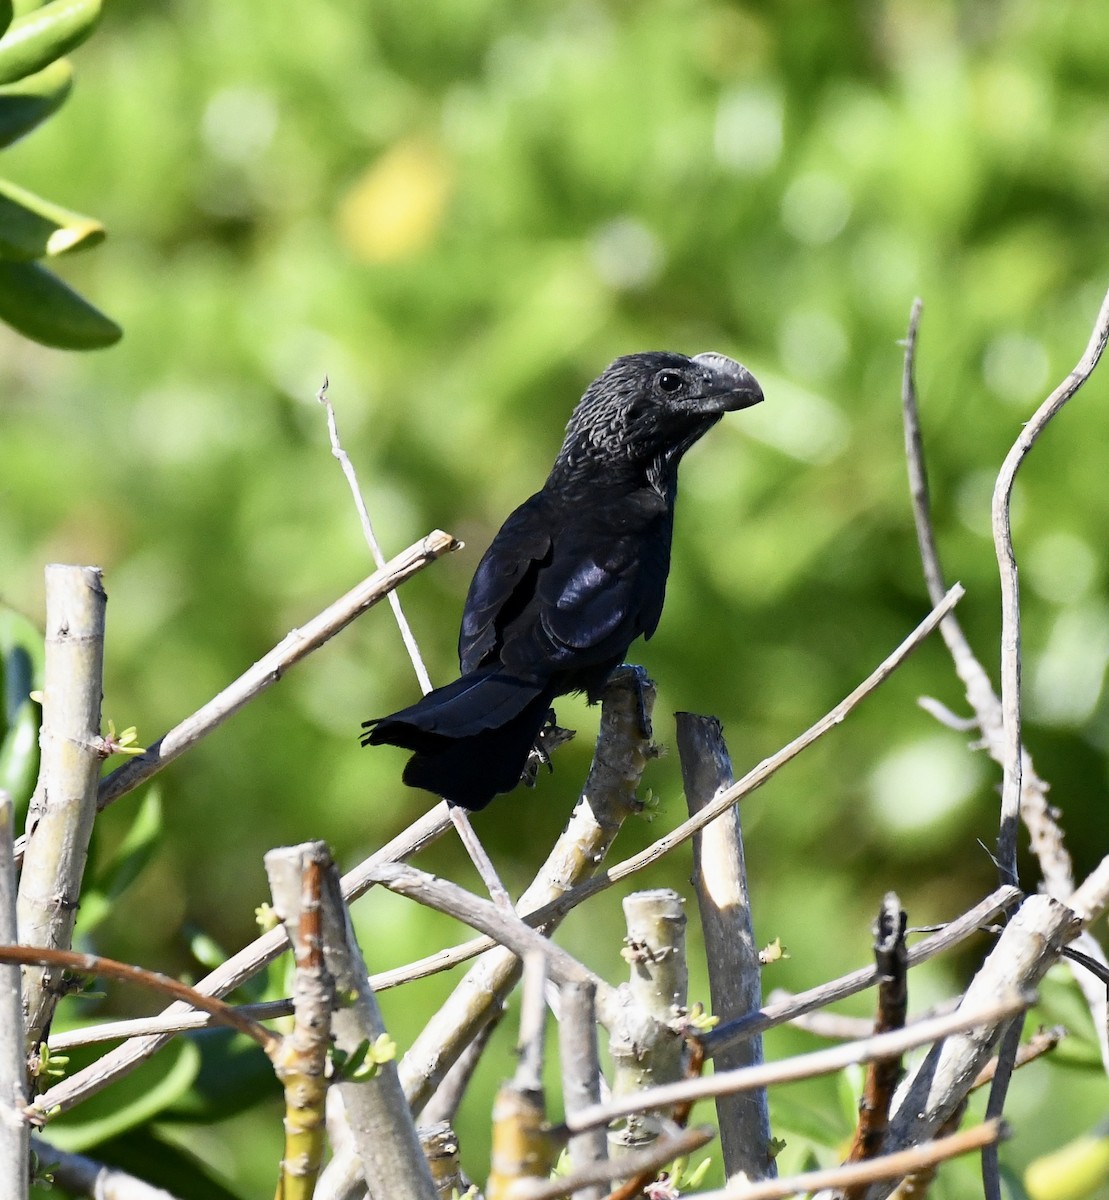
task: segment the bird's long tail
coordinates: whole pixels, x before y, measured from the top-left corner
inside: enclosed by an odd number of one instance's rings
[[[365,722],[362,745],[393,744],[414,752],[403,773],[404,781],[473,811],[483,808],[499,793],[510,791],[519,783],[526,762],[549,710],[553,693],[549,684],[479,670],[431,692],[415,704],[389,716]]]

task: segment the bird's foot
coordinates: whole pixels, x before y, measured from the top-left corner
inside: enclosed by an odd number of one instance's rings
[[[559,746],[571,740],[576,734],[575,730],[561,727],[556,724],[556,712],[552,709],[548,712],[545,725],[541,728],[536,741],[530,752],[521,777],[523,783],[528,787],[534,787],[540,767],[545,765],[549,772],[553,773],[553,765],[550,754]]]

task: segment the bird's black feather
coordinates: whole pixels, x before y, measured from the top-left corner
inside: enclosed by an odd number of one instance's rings
[[[669,566],[678,464],[684,452],[728,411],[750,406],[763,399],[758,384],[746,369],[723,355],[652,352],[619,358],[588,388],[568,423],[566,437],[545,486],[508,517],[480,562],[467,596],[459,638],[460,678],[394,715],[366,722],[363,745],[389,743],[414,751],[404,773],[404,781],[470,809],[479,809],[517,784],[555,696],[583,690],[594,701],[636,637],[650,638],[660,618]]]

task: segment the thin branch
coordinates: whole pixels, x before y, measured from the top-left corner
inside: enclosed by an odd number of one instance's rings
[[[590,1185],[609,1182],[623,1177],[633,1170],[638,1175],[655,1171],[675,1159],[692,1153],[710,1142],[716,1134],[709,1126],[702,1126],[659,1139],[650,1149],[628,1153],[617,1162],[602,1161],[549,1180],[521,1180],[513,1184],[508,1193],[509,1200],[554,1200],[582,1191]]]
[[[342,446],[338,431],[335,411],[328,395],[328,381],[326,377],[317,394],[317,400],[326,410],[330,444],[333,456],[338,460],[351,492],[359,517],[365,539],[378,568],[384,568],[386,563],[363,498],[354,467]],[[399,597],[395,590],[389,593],[389,602],[422,691],[426,694],[432,690],[432,684],[414,636],[402,609]],[[461,548],[463,543],[458,543],[457,548]]]
[[[23,1114],[27,1101],[27,1061],[23,1035],[23,1019],[21,1001],[21,974],[18,964],[0,966],[0,1194],[15,1200],[27,1200],[29,1173],[29,1126]],[[13,943],[17,941],[16,898],[16,875],[12,853],[13,835],[13,806],[8,793],[0,788],[0,942]]]
[[[46,632],[40,774],[27,816],[29,842],[16,900],[19,937],[24,943],[65,950],[71,945],[81,885],[96,812],[96,795],[103,748],[100,729],[106,597],[99,568],[52,564],[46,568]],[[61,977],[51,970],[23,968],[24,1030],[29,1051],[34,1053],[47,1034],[61,990]]]
[[[866,989],[878,981],[877,967],[869,966],[850,973],[840,978],[766,1005],[761,1010],[722,1025],[701,1037],[707,1054],[714,1057],[722,1049],[744,1039]],[[1021,896],[1017,888],[1005,887],[997,890],[967,912],[946,925],[941,930],[910,949],[908,953],[908,965],[913,967],[951,948],[976,932],[1013,904]]]
[[[157,740],[141,755],[135,757],[100,781],[97,808],[102,809],[140,785],[241,709],[245,704],[280,679],[290,667],[315,650],[369,608],[442,555],[458,549],[462,543],[438,529],[415,543],[300,628],[290,632],[281,642],[218,695]]]
[[[813,1171],[756,1184],[697,1194],[697,1200],[783,1200],[787,1197],[898,1179],[992,1144],[1005,1136],[1007,1131],[1000,1122],[988,1122],[974,1128],[861,1163]]]
[[[269,1054],[280,1041],[280,1037],[223,1002],[201,994],[194,988],[163,974],[93,954],[20,945],[0,945],[0,963],[34,964],[83,975],[102,976],[139,986],[171,997],[206,1012],[216,1022],[230,1027],[254,1040]],[[48,1110],[40,1096],[35,1106]]]
[[[638,1111],[664,1109],[676,1104],[812,1078],[842,1070],[849,1066],[902,1054],[919,1046],[928,1045],[971,1029],[991,1027],[1025,1009],[1035,1000],[1032,996],[1000,991],[997,998],[957,1012],[912,1023],[901,1029],[779,1061],[664,1085],[627,1097],[619,1097],[567,1117],[565,1128],[568,1133],[576,1134]]]
[[[520,958],[533,953],[543,954],[555,982],[591,982],[598,992],[602,1009],[612,988],[567,952],[525,923],[513,912],[507,912],[497,904],[482,899],[451,882],[404,864],[384,863],[374,873],[374,881],[392,891],[465,922],[472,927],[485,931]]]
[[[999,838],[997,856],[1002,882],[1017,883],[1017,826],[1020,814],[1022,761],[1020,685],[1020,618],[1018,572],[1012,541],[1010,511],[1012,491],[1018,468],[1049,422],[1084,384],[1097,364],[1109,339],[1109,296],[1107,292],[1085,351],[1073,370],[1042,404],[1021,431],[1003,463],[995,485],[992,507],[993,533],[1002,586],[1001,693],[1006,749]]]
[[[994,1077],[991,1082],[989,1096],[985,1115],[986,1119],[1000,1121],[1003,1117],[1005,1101],[1012,1074],[1017,1062],[1021,1046],[1021,1038],[1024,1022],[1024,1013],[1011,1020],[1002,1036],[998,1054],[992,1061],[994,1065]],[[985,1200],[1001,1200],[1002,1189],[999,1159],[996,1142],[984,1149],[982,1157],[982,1175]]]

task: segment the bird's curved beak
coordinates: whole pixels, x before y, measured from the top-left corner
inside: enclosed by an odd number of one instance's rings
[[[762,389],[752,374],[743,365],[726,356],[713,351],[694,355],[691,361],[706,369],[711,378],[706,391],[706,398],[711,398],[719,404],[719,411],[723,412],[743,409],[759,403],[764,399]]]

